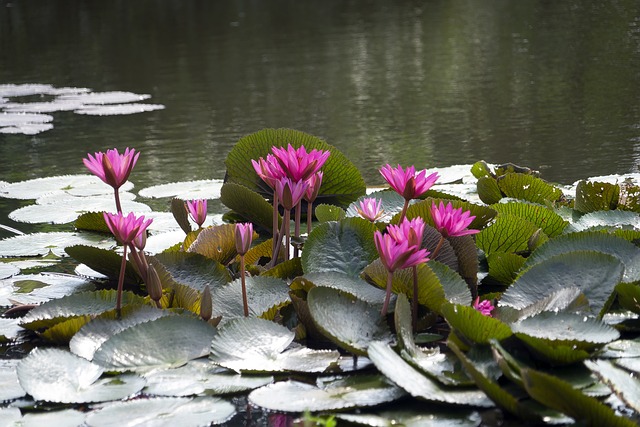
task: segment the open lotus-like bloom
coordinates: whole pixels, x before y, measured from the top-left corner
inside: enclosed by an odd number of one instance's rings
[[[106,224],[117,240],[124,245],[130,245],[139,234],[143,233],[152,222],[152,219],[145,220],[144,216],[136,217],[133,212],[125,216],[121,213],[113,214],[104,212],[103,214]]]
[[[287,148],[281,147],[272,147],[272,151],[280,165],[290,179],[294,181],[306,180],[319,171],[326,161],[331,152],[314,149],[308,152],[303,145],[296,149],[289,143]]]
[[[431,214],[436,230],[437,228],[444,237],[469,235],[479,233],[479,230],[467,229],[467,228],[475,218],[475,216],[470,215],[470,211],[463,211],[462,208],[454,209],[450,202],[445,206],[442,201],[441,201],[437,207],[434,203],[431,208]]]
[[[381,218],[384,213],[382,206],[382,200],[374,198],[365,198],[359,202],[359,207],[356,207],[356,211],[365,219],[374,222],[380,218]]]
[[[388,272],[392,273],[398,269],[409,268],[428,261],[429,250],[423,249],[416,245],[411,245],[407,240],[401,241],[396,240],[390,233],[384,234],[377,230],[374,234],[374,241],[382,262]]]
[[[253,224],[250,222],[246,223],[236,223],[235,230],[235,243],[238,254],[242,255],[246,254],[249,250],[252,242],[253,234]]]
[[[480,312],[485,316],[493,317],[492,316],[491,314],[495,307],[492,305],[491,301],[487,300],[480,301],[478,296],[474,301],[473,303],[473,307]]]
[[[135,149],[126,148],[122,155],[116,148],[108,150],[106,153],[96,152],[94,155],[88,154],[88,158],[82,160],[88,169],[106,183],[116,189],[120,188],[127,180],[138,159],[140,153],[135,151]]]
[[[294,181],[289,178],[282,178],[276,182],[276,188],[275,188],[278,198],[284,209],[289,210],[293,209],[301,200],[305,194],[309,184],[307,181]]]
[[[416,174],[415,166],[410,166],[404,169],[399,165],[394,169],[388,164],[380,168],[380,172],[388,183],[397,193],[401,195],[407,200],[415,199],[419,197],[431,188],[439,177],[438,173],[435,172],[427,176],[425,169]]]
[[[387,232],[398,242],[406,241],[411,246],[421,247],[425,224],[421,217],[417,217],[409,221],[406,217],[399,225],[389,225],[387,228]]]
[[[187,207],[189,214],[192,219],[198,226],[198,227],[202,227],[202,225],[206,219],[207,213],[207,199],[199,199],[187,201]]]
[[[265,159],[261,157],[257,161],[252,159],[251,161],[255,171],[258,175],[270,188],[274,189],[278,180],[286,176],[285,171],[283,170],[275,156],[269,153]]]

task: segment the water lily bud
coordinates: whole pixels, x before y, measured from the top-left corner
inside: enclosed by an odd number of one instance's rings
[[[528,250],[532,252],[534,250],[542,243],[541,235],[542,231],[543,230],[539,228],[534,232],[528,240],[527,244],[528,248]]]
[[[208,321],[212,316],[212,298],[210,289],[208,285],[206,285],[202,293],[200,307],[200,315],[203,320]]]
[[[147,235],[146,231],[143,231],[135,237],[133,241],[133,246],[140,251],[143,251],[146,245],[147,239]]]
[[[236,223],[235,232],[235,239],[236,249],[239,255],[244,255],[249,251],[251,244],[253,236],[253,224],[249,222],[247,223]]]
[[[152,264],[148,266],[147,273],[147,279],[146,283],[147,291],[151,299],[157,302],[161,299],[162,295],[162,287],[160,279],[155,267]]]

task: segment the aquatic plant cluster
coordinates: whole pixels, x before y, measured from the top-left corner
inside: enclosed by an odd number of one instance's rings
[[[2,281],[11,303],[0,322],[0,336],[11,345],[25,338],[39,343],[25,358],[7,360],[0,370],[0,417],[16,423],[54,422],[58,425],[112,425],[113,421],[159,425],[205,425],[226,423],[239,409],[231,399],[245,395],[250,406],[263,410],[270,424],[285,425],[303,414],[308,423],[329,420],[358,425],[441,423],[469,426],[510,421],[534,424],[636,425],[640,408],[640,325],[640,225],[637,177],[589,179],[567,188],[544,181],[535,171],[514,165],[491,166],[482,161],[467,167],[468,173],[452,179],[447,168],[429,170],[384,164],[379,170],[388,186],[367,189],[359,171],[339,150],[314,136],[288,129],[266,129],[242,138],[227,155],[227,173],[218,198],[229,210],[212,226],[206,198],[171,199],[171,216],[183,231],[179,241],[158,252],[148,250],[157,215],[129,211],[128,181],[144,155],[131,148],[89,154],[83,161],[90,172],[111,188],[111,208],[82,214],[73,222],[78,233],[99,237],[100,241],[65,244],[64,252],[83,266],[75,275],[57,275],[59,292],[40,304],[18,304],[43,286],[18,274]],[[34,237],[24,235],[0,241],[0,255],[8,256],[4,248]],[[0,188],[7,195],[10,183]]]

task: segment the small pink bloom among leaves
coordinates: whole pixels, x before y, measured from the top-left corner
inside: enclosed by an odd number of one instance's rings
[[[286,176],[285,171],[283,170],[275,156],[268,154],[265,159],[261,157],[257,161],[252,159],[252,165],[255,171],[258,175],[270,188],[274,189],[278,180]]]
[[[356,207],[356,211],[365,219],[374,222],[379,219],[383,216],[384,212],[382,205],[382,200],[374,198],[366,198],[359,202],[359,207]]]
[[[127,180],[138,159],[140,153],[135,151],[135,149],[126,148],[122,155],[116,148],[108,150],[106,153],[100,152],[93,153],[95,155],[88,154],[88,158],[82,160],[88,169],[106,183],[116,189],[120,188]]]
[[[491,301],[487,300],[480,301],[478,296],[474,301],[473,303],[473,307],[480,312],[485,316],[493,317],[492,316],[491,314],[495,307],[492,305]]]
[[[275,188],[278,199],[282,205],[286,210],[292,210],[301,200],[305,194],[308,187],[307,181],[294,181],[289,178],[282,178],[276,182],[276,186]]]
[[[427,176],[427,170],[419,171],[416,175],[415,166],[410,166],[404,169],[399,165],[395,169],[388,164],[380,168],[380,172],[391,187],[406,200],[416,199],[430,189],[439,177],[438,173],[435,172]]]
[[[389,225],[387,228],[387,232],[398,242],[407,241],[410,246],[414,246],[421,247],[425,225],[423,220],[421,217],[417,217],[409,221],[406,217],[399,225]]]
[[[202,227],[202,224],[205,222],[207,214],[207,199],[198,199],[194,200],[187,201],[187,209],[191,218],[199,226],[197,227]]]
[[[296,149],[289,143],[287,148],[274,146],[272,149],[273,154],[286,174],[291,180],[296,181],[307,180],[314,174],[319,171],[326,161],[331,152],[313,149],[309,153],[303,145]]]
[[[145,220],[144,216],[136,217],[132,212],[125,216],[121,213],[113,214],[104,212],[103,214],[106,224],[117,240],[124,245],[129,245],[142,233],[146,231],[147,227],[152,223],[152,219]]]
[[[250,222],[246,223],[236,223],[235,230],[235,243],[238,254],[242,255],[246,254],[249,250],[251,246],[253,235],[253,224]]]
[[[470,215],[470,211],[462,211],[462,208],[454,209],[450,201],[445,207],[442,200],[437,207],[434,203],[431,208],[431,214],[435,227],[442,235],[446,237],[470,235],[479,233],[479,230],[467,229],[468,226],[472,223],[475,218],[475,216]]]
[[[310,177],[307,181],[308,187],[303,198],[309,202],[314,202],[318,195],[322,184],[323,175],[323,171],[318,171]]]
[[[374,234],[374,241],[382,263],[388,272],[392,273],[396,270],[416,266],[429,260],[428,256],[429,252],[425,249],[421,249],[416,245],[410,245],[408,241],[397,241],[390,233],[384,234],[378,230]]]

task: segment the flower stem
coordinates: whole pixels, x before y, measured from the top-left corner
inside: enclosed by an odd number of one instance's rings
[[[275,257],[277,254],[277,249],[276,247],[278,238],[282,235],[279,233],[278,220],[278,198],[277,193],[274,189],[273,200],[273,208],[272,229],[272,233],[273,237],[272,244],[272,253]],[[274,264],[275,266],[275,261]]]
[[[444,235],[441,235],[440,239],[436,247],[429,257],[431,259],[435,259],[441,249],[445,239]]]
[[[117,212],[120,213],[122,213],[122,209],[120,199],[118,187],[114,189],[114,194]]]
[[[418,279],[417,266],[412,266],[413,278],[413,287],[412,310],[412,323],[413,331],[415,332],[417,327],[418,307]]]
[[[130,251],[130,257],[133,258],[134,262],[138,269],[141,277],[146,284],[147,281],[147,275],[148,265],[144,256],[143,252],[138,253],[133,245],[129,245]]]
[[[313,210],[313,202],[309,201],[307,203],[307,234],[308,236],[311,232],[312,228]]]
[[[294,235],[297,239],[300,235],[301,217],[301,209],[302,201],[301,201],[296,205],[295,216],[295,222]],[[294,258],[299,256],[299,250],[297,244],[294,248]]]
[[[246,288],[245,267],[245,262],[244,255],[240,255],[240,268],[241,276],[242,292],[243,302],[244,316],[247,317],[249,316],[249,312],[247,296]]]
[[[275,248],[272,254],[272,259],[270,262],[270,267],[274,267],[277,263],[277,261],[281,247],[282,247],[282,239],[283,238],[279,237],[275,245]],[[283,236],[285,233],[285,222],[283,219],[283,221],[278,234],[279,236]]]
[[[125,272],[126,269],[127,245],[124,245],[123,250],[123,256],[121,266],[118,283],[117,292],[116,305],[117,317],[120,318],[122,301],[122,296],[124,280]]]
[[[285,219],[284,217],[285,224],[284,228],[285,230],[285,250],[284,257],[285,261],[289,261],[290,241],[290,226],[291,214],[290,210],[285,209]]]
[[[409,204],[410,199],[405,199],[404,205],[399,218],[398,224],[402,223],[402,222],[406,216],[406,214]]]
[[[389,302],[391,293],[392,287],[393,272],[389,271],[387,277],[386,293],[384,303],[382,308],[381,313],[382,316],[386,316],[388,309]]]

